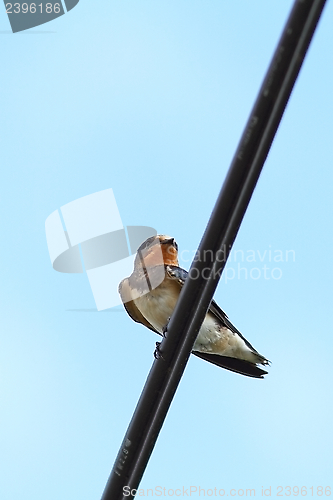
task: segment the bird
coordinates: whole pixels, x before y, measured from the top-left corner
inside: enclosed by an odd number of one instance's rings
[[[177,302],[179,295],[188,275],[187,271],[179,267],[178,256],[178,246],[174,238],[168,235],[157,235],[147,238],[138,249],[134,261],[134,269],[131,275],[120,282],[118,290],[125,309],[130,317],[156,333],[165,336],[168,323]],[[236,329],[227,316],[214,300],[212,300],[193,347],[192,354],[225,369],[253,378],[263,378],[268,373],[257,365],[267,366],[271,362],[260,354],[240,332]]]

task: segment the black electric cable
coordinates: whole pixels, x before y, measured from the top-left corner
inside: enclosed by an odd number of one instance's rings
[[[327,0],[296,0],[285,27],[242,136],[224,183],[193,262],[187,279],[169,324],[167,338],[163,340],[160,349],[163,357],[154,361],[145,385],[102,496],[102,500],[121,500],[135,497],[130,491],[137,489],[191,352],[194,343],[210,303],[258,179],[311,40],[325,4]],[[208,262],[200,258],[208,253],[215,257]]]

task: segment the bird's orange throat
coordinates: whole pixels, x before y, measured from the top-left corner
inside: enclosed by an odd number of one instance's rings
[[[165,265],[169,265],[178,266],[178,254],[177,250],[172,246],[174,245],[161,245],[162,252],[163,256],[163,260]]]
[[[147,253],[140,255],[140,259],[142,267],[151,268],[160,265],[170,265],[179,266],[178,262],[177,253],[176,249],[171,245],[161,244],[163,245],[155,245],[149,249]]]

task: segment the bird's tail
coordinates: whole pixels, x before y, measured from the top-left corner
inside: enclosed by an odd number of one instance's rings
[[[255,378],[263,378],[268,372],[260,368],[255,364],[248,361],[243,360],[230,357],[222,356],[214,354],[209,354],[198,352],[191,352],[200,358],[205,360],[216,365],[229,370],[235,372],[239,373],[243,375]],[[262,360],[258,361],[263,364],[269,364],[268,360],[261,355]]]
[[[255,361],[253,362],[258,363],[264,365],[270,365],[270,361],[262,355],[257,352],[253,347],[252,354],[254,355],[255,359]]]

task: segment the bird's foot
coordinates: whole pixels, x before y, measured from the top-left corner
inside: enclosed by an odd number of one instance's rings
[[[160,351],[160,348],[161,342],[156,342],[156,347],[154,353],[154,355],[155,359],[164,359]]]
[[[168,326],[170,321],[170,317],[169,317],[165,325],[162,330],[162,335],[165,339],[167,335]]]

